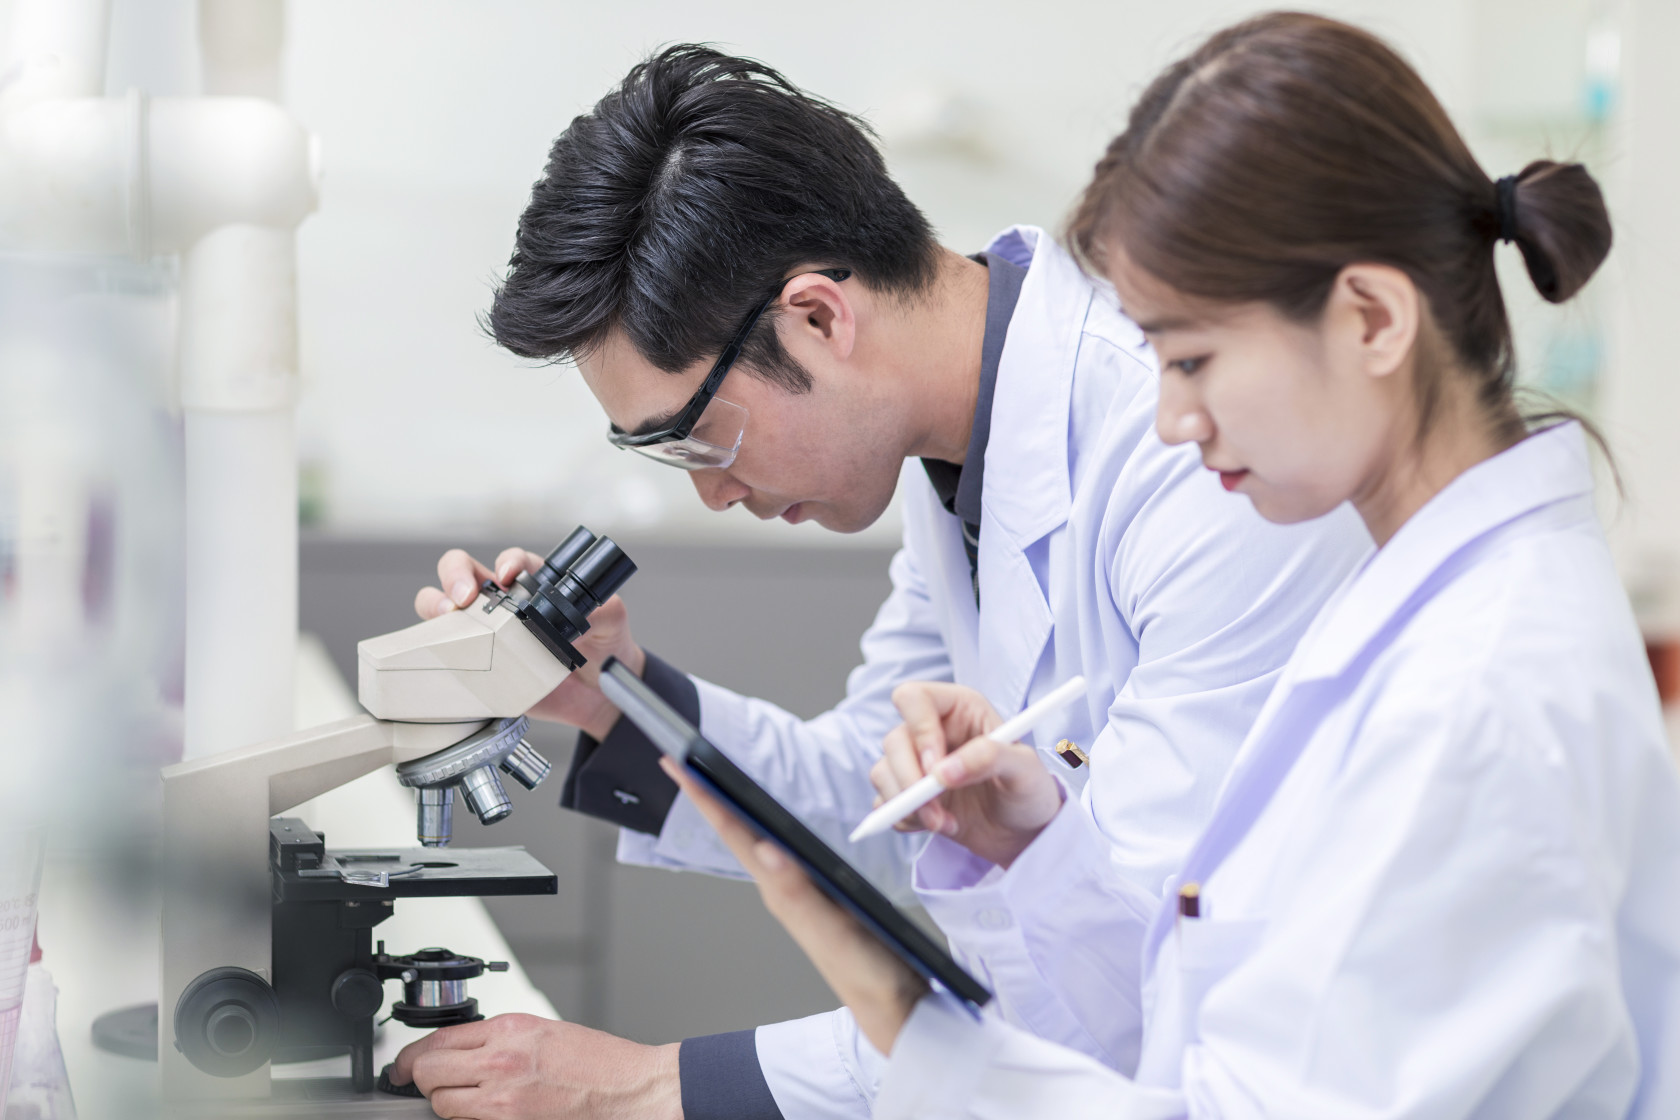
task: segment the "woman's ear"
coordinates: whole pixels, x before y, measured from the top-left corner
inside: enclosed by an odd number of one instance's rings
[[[1411,278],[1403,271],[1388,265],[1362,263],[1346,266],[1335,280],[1327,310],[1335,321],[1346,325],[1357,352],[1362,371],[1371,376],[1387,376],[1402,367],[1417,341],[1420,325],[1422,298]]]
[[[796,276],[787,283],[782,292],[787,311],[780,326],[785,345],[804,346],[816,345],[827,351],[837,361],[850,357],[856,341],[856,320],[854,308],[843,285],[820,273],[808,272]]]

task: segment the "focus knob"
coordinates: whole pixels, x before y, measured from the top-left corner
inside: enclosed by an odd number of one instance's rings
[[[279,1003],[272,988],[260,976],[243,968],[224,966],[204,972],[184,989],[176,1005],[173,1021],[176,1048],[197,1068],[215,1077],[237,1077],[254,1071],[268,1061],[280,1031]]]

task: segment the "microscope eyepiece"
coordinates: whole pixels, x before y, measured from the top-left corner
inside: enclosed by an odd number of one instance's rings
[[[599,538],[567,570],[568,581],[575,581],[577,601],[587,602],[587,612],[591,612],[615,593],[637,570],[635,564],[611,538]]]
[[[587,527],[579,526],[548,554],[543,565],[536,574],[538,585],[548,587],[557,583],[570,567],[599,539]]]
[[[588,616],[612,595],[635,573],[636,565],[611,538],[599,537],[581,525],[556,547],[533,577],[520,576],[518,585],[508,592],[504,600],[551,653],[571,669],[577,669],[586,661],[571,644],[589,629]]]

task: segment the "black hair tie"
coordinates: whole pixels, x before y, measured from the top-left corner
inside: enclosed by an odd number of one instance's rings
[[[1497,208],[1499,227],[1498,240],[1505,242],[1515,242],[1517,238],[1516,199],[1515,195],[1519,176],[1510,175],[1501,178],[1496,182]]]

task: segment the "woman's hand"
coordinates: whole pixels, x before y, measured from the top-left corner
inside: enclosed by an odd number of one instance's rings
[[[565,723],[581,729],[599,741],[605,738],[621,716],[598,688],[600,666],[610,656],[615,656],[641,677],[645,666],[645,654],[632,638],[626,605],[616,594],[598,607],[589,617],[590,629],[572,644],[587,662],[529,710],[532,717]],[[446,552],[438,563],[439,587],[425,587],[416,594],[415,609],[423,620],[468,607],[477,599],[481,585],[489,579],[506,590],[520,574],[540,570],[545,558],[522,548],[508,548],[499,555],[493,571],[459,548]]]
[[[984,859],[1007,868],[1055,816],[1062,803],[1061,787],[1044,767],[1037,750],[1018,744],[999,744],[983,736],[1003,722],[984,697],[971,688],[940,682],[912,682],[897,686],[892,697],[905,722],[883,740],[883,758],[871,770],[871,779],[879,794],[878,804],[933,771],[948,791],[897,827],[908,832],[926,828],[951,838]],[[951,743],[965,744],[952,752]]]
[[[767,908],[785,927],[839,998],[850,1008],[862,1033],[881,1054],[890,1054],[902,1026],[927,988],[923,980],[813,884],[803,870],[774,843],[761,839],[703,788],[683,766],[664,757],[660,764],[718,832],[758,885]]]

